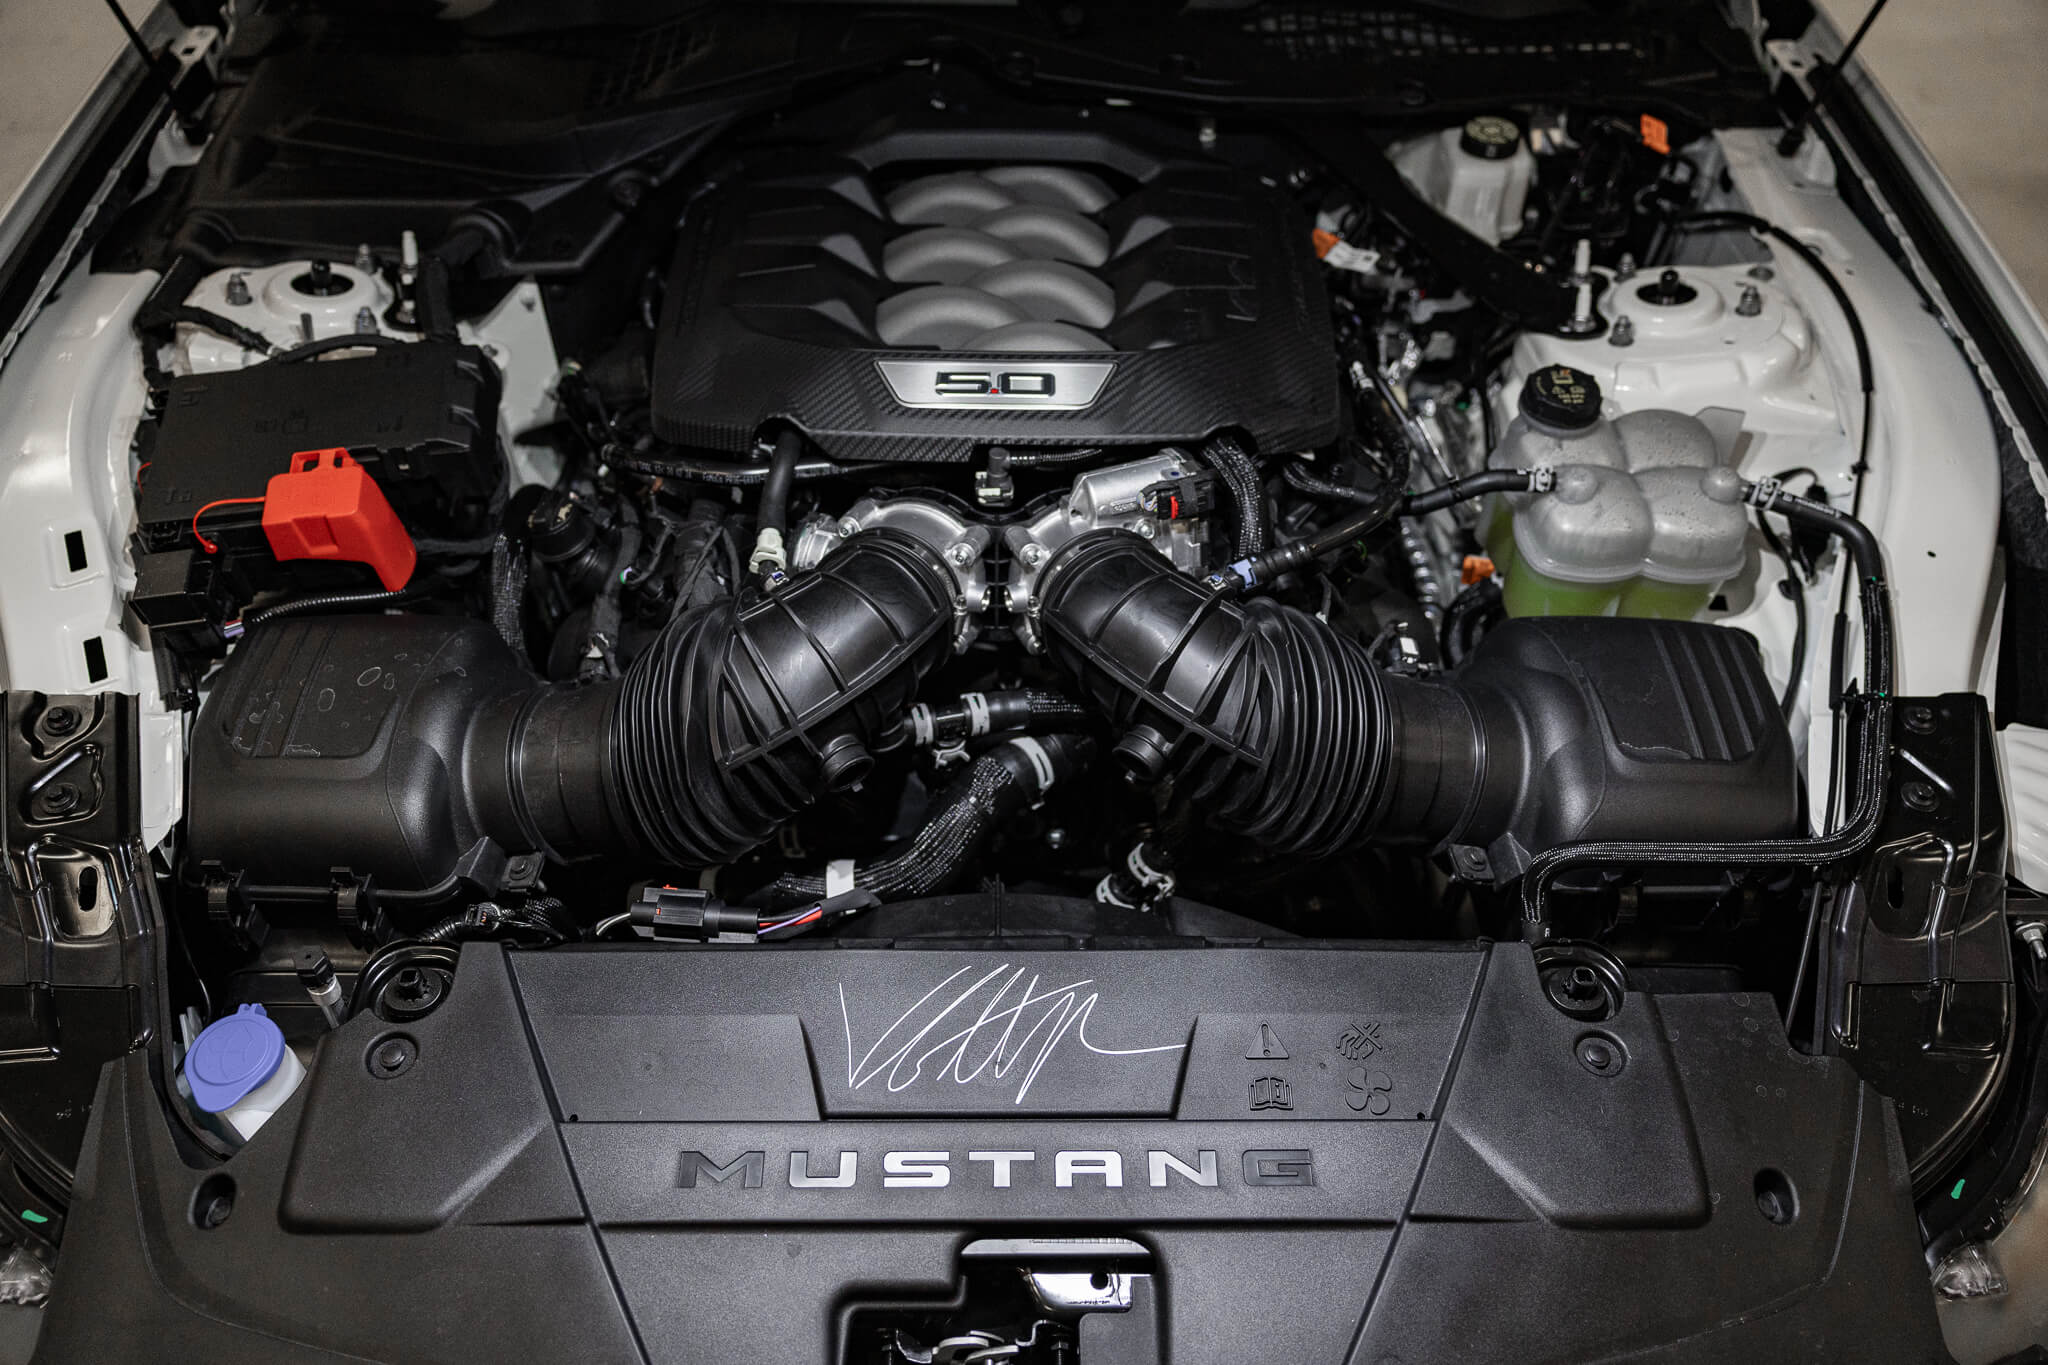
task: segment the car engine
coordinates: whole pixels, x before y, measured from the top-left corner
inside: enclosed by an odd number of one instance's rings
[[[383,1246],[391,1274],[491,1277],[515,1305],[535,1281],[455,1234],[562,1257],[548,1314],[511,1307],[478,1348],[726,1360],[821,1330],[852,1363],[1263,1358],[1451,1359],[1416,1345],[1414,1323],[1478,1313],[1470,1357],[1506,1358],[1509,1238],[1548,1314],[1572,1322],[1554,1359],[1627,1353],[1599,1291],[1654,1240],[1743,1280],[1744,1303],[1791,1301],[1807,1282],[1772,1268],[1847,1242],[1851,1221],[1907,1219],[1985,1131],[2015,1022],[1997,792],[1953,776],[1979,760],[1988,715],[1962,690],[1901,699],[1889,552],[1866,523],[1874,385],[1869,344],[1840,271],[1764,213],[1760,96],[1727,93],[1717,123],[1590,96],[1478,97],[1347,123],[1017,75],[850,17],[815,49],[736,47],[732,15],[658,40],[639,34],[632,78],[696,91],[578,112],[618,155],[572,194],[477,156],[427,174],[439,133],[380,133],[345,152],[290,94],[323,49],[279,43],[234,76],[209,150],[192,153],[95,248],[134,271],[125,342],[140,356],[120,608],[162,718],[137,720],[87,687],[16,695],[12,757],[49,885],[91,922],[84,872],[148,887],[166,924],[163,1079],[183,1168],[226,1183],[171,1220],[206,1255],[246,1236],[196,1298],[284,1290],[327,1242]],[[1925,1269],[1873,1233],[1814,1313],[1854,1317]],[[124,862],[94,862],[105,792],[160,783],[164,815]],[[86,1143],[143,1143],[144,1074],[108,1072]],[[696,50],[819,63],[713,100]],[[722,1272],[762,1289],[730,1320],[659,1305]],[[626,79],[574,45],[530,49],[585,92]],[[103,1204],[94,1245],[127,1245],[132,1208]],[[1310,30],[1243,19],[1245,42],[1307,43]],[[222,1058],[288,1054],[262,1088]]]
[[[1023,129],[910,116],[852,144],[746,143],[685,212],[635,392],[570,366],[556,384],[574,431],[548,484],[493,474],[490,364],[453,340],[426,261],[408,302],[426,339],[344,331],[328,360],[172,377],[144,494],[175,513],[149,524],[195,635],[246,636],[213,680],[193,733],[189,866],[268,921],[332,905],[339,883],[405,930],[508,894],[618,907],[635,929],[669,928],[646,888],[685,868],[702,874],[702,933],[789,933],[1030,866],[1022,885],[1142,914],[1179,895],[1284,925],[1311,902],[1382,914],[1447,858],[1481,913],[1542,854],[1580,842],[1784,839],[1799,823],[1797,766],[1774,683],[1747,637],[1694,620],[1743,565],[1759,494],[1699,417],[1659,408],[1608,418],[1593,374],[1557,361],[1494,396],[1446,331],[1425,330],[1398,237],[1372,272],[1328,270],[1316,217],[1355,219],[1368,204],[1303,194],[1096,121]],[[412,575],[370,584],[344,534],[280,555],[277,504],[290,490],[348,476],[392,510],[376,524],[413,559]],[[239,444],[257,472],[311,445],[346,452],[237,504],[219,438],[278,410],[315,413],[304,429]],[[296,565],[326,558],[371,593],[413,596],[444,573],[449,611],[364,615],[314,595]],[[1494,557],[1505,587],[1448,594],[1456,565],[1414,529],[1427,515]],[[272,276],[271,291],[404,290],[311,261]],[[365,433],[389,425],[419,444],[363,450]],[[1676,270],[1635,290],[1695,295]],[[1434,369],[1434,433],[1414,410]]]

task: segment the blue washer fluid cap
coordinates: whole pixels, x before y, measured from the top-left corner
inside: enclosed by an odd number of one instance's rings
[[[198,1108],[216,1114],[230,1109],[271,1078],[281,1064],[286,1044],[282,1033],[260,1004],[243,1004],[232,1016],[224,1017],[207,1026],[194,1041],[184,1061],[184,1073]]]

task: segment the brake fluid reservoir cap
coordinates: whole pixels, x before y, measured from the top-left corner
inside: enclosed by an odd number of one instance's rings
[[[1519,398],[1519,411],[1532,422],[1556,431],[1581,431],[1596,425],[1600,421],[1602,394],[1592,375],[1564,365],[1551,365],[1537,369],[1527,377]]]
[[[1521,138],[1521,129],[1512,119],[1499,115],[1488,114],[1474,117],[1467,121],[1460,132],[1459,149],[1467,154],[1489,161],[1505,160],[1514,156]]]
[[[198,1108],[211,1113],[228,1111],[271,1078],[277,1072],[287,1047],[282,1033],[260,1004],[244,1004],[231,1016],[224,1017],[207,1026],[194,1041],[184,1061],[185,1076]]]

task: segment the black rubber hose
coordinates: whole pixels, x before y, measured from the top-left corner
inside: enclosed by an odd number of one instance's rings
[[[1217,474],[1231,497],[1235,514],[1234,559],[1244,560],[1263,552],[1268,540],[1263,479],[1258,461],[1233,437],[1226,434],[1213,437],[1199,448],[1199,459]]]
[[[1375,504],[1381,501],[1380,496],[1372,491],[1323,479],[1298,462],[1291,462],[1282,469],[1283,478],[1289,487],[1317,499],[1358,504]]]
[[[1789,719],[1794,710],[1809,648],[1809,621],[1805,588],[1793,552],[1763,515],[1759,514],[1755,522],[1766,543],[1784,565],[1785,573],[1778,585],[1793,607],[1795,629],[1786,681],[1780,699],[1780,709]]]
[[[1243,591],[1269,584],[1276,578],[1341,549],[1375,529],[1387,519],[1387,509],[1377,505],[1335,523],[1312,535],[1236,563],[1209,580],[1212,590]],[[1454,480],[1446,486],[1402,497],[1398,514],[1405,517],[1427,514],[1469,499],[1505,491],[1527,491],[1533,478],[1527,471],[1489,470]]]
[[[1426,515],[1465,501],[1495,493],[1526,491],[1532,486],[1532,474],[1523,470],[1490,469],[1455,479],[1445,485],[1419,493],[1408,494],[1403,498],[1399,514],[1404,517]]]
[[[787,546],[790,497],[804,443],[801,433],[793,427],[784,427],[777,436],[759,497],[757,517],[757,537],[765,537],[768,532],[774,532],[773,544],[779,548]]]
[[[545,849],[559,856],[634,851],[676,866],[699,867],[725,862],[771,837],[784,821],[823,794],[856,784],[872,764],[869,745],[896,726],[927,674],[950,654],[953,619],[951,578],[934,552],[908,536],[881,528],[850,538],[816,567],[773,593],[754,591],[681,614],[614,684],[528,690],[490,704],[471,729],[464,760],[479,824],[508,847]]]
[[[990,734],[1013,730],[1038,730],[1075,727],[1090,719],[1090,713],[1059,693],[1033,689],[1015,690],[964,693],[956,702],[936,706],[919,702],[905,718],[913,742],[922,747],[947,746]]]
[[[853,869],[851,886],[886,901],[914,898],[946,889],[956,883],[992,835],[1045,797],[1056,784],[1076,777],[1093,757],[1094,743],[1081,736],[1056,734],[1011,739],[986,751],[935,802],[931,815],[903,852]],[[775,907],[817,901],[827,895],[827,878],[816,874],[789,874],[772,883],[766,899]]]

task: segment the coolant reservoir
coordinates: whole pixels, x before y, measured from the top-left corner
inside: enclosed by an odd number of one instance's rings
[[[1510,424],[1491,461],[1498,468],[1552,467],[1556,478],[1551,492],[1509,494],[1489,508],[1481,535],[1504,581],[1504,603],[1509,615],[1606,615],[1690,620],[1702,613],[1723,584],[1743,566],[1748,526],[1740,476],[1722,463],[1712,434],[1697,418],[1670,411],[1644,410],[1608,422],[1602,412],[1600,389],[1590,375],[1555,364],[1531,372],[1519,399],[1520,413]]]
[[[1503,241],[1520,231],[1528,189],[1535,170],[1535,160],[1513,119],[1495,115],[1473,117],[1462,126],[1396,145],[1390,151],[1394,166],[1429,203],[1476,236],[1491,242]]]

